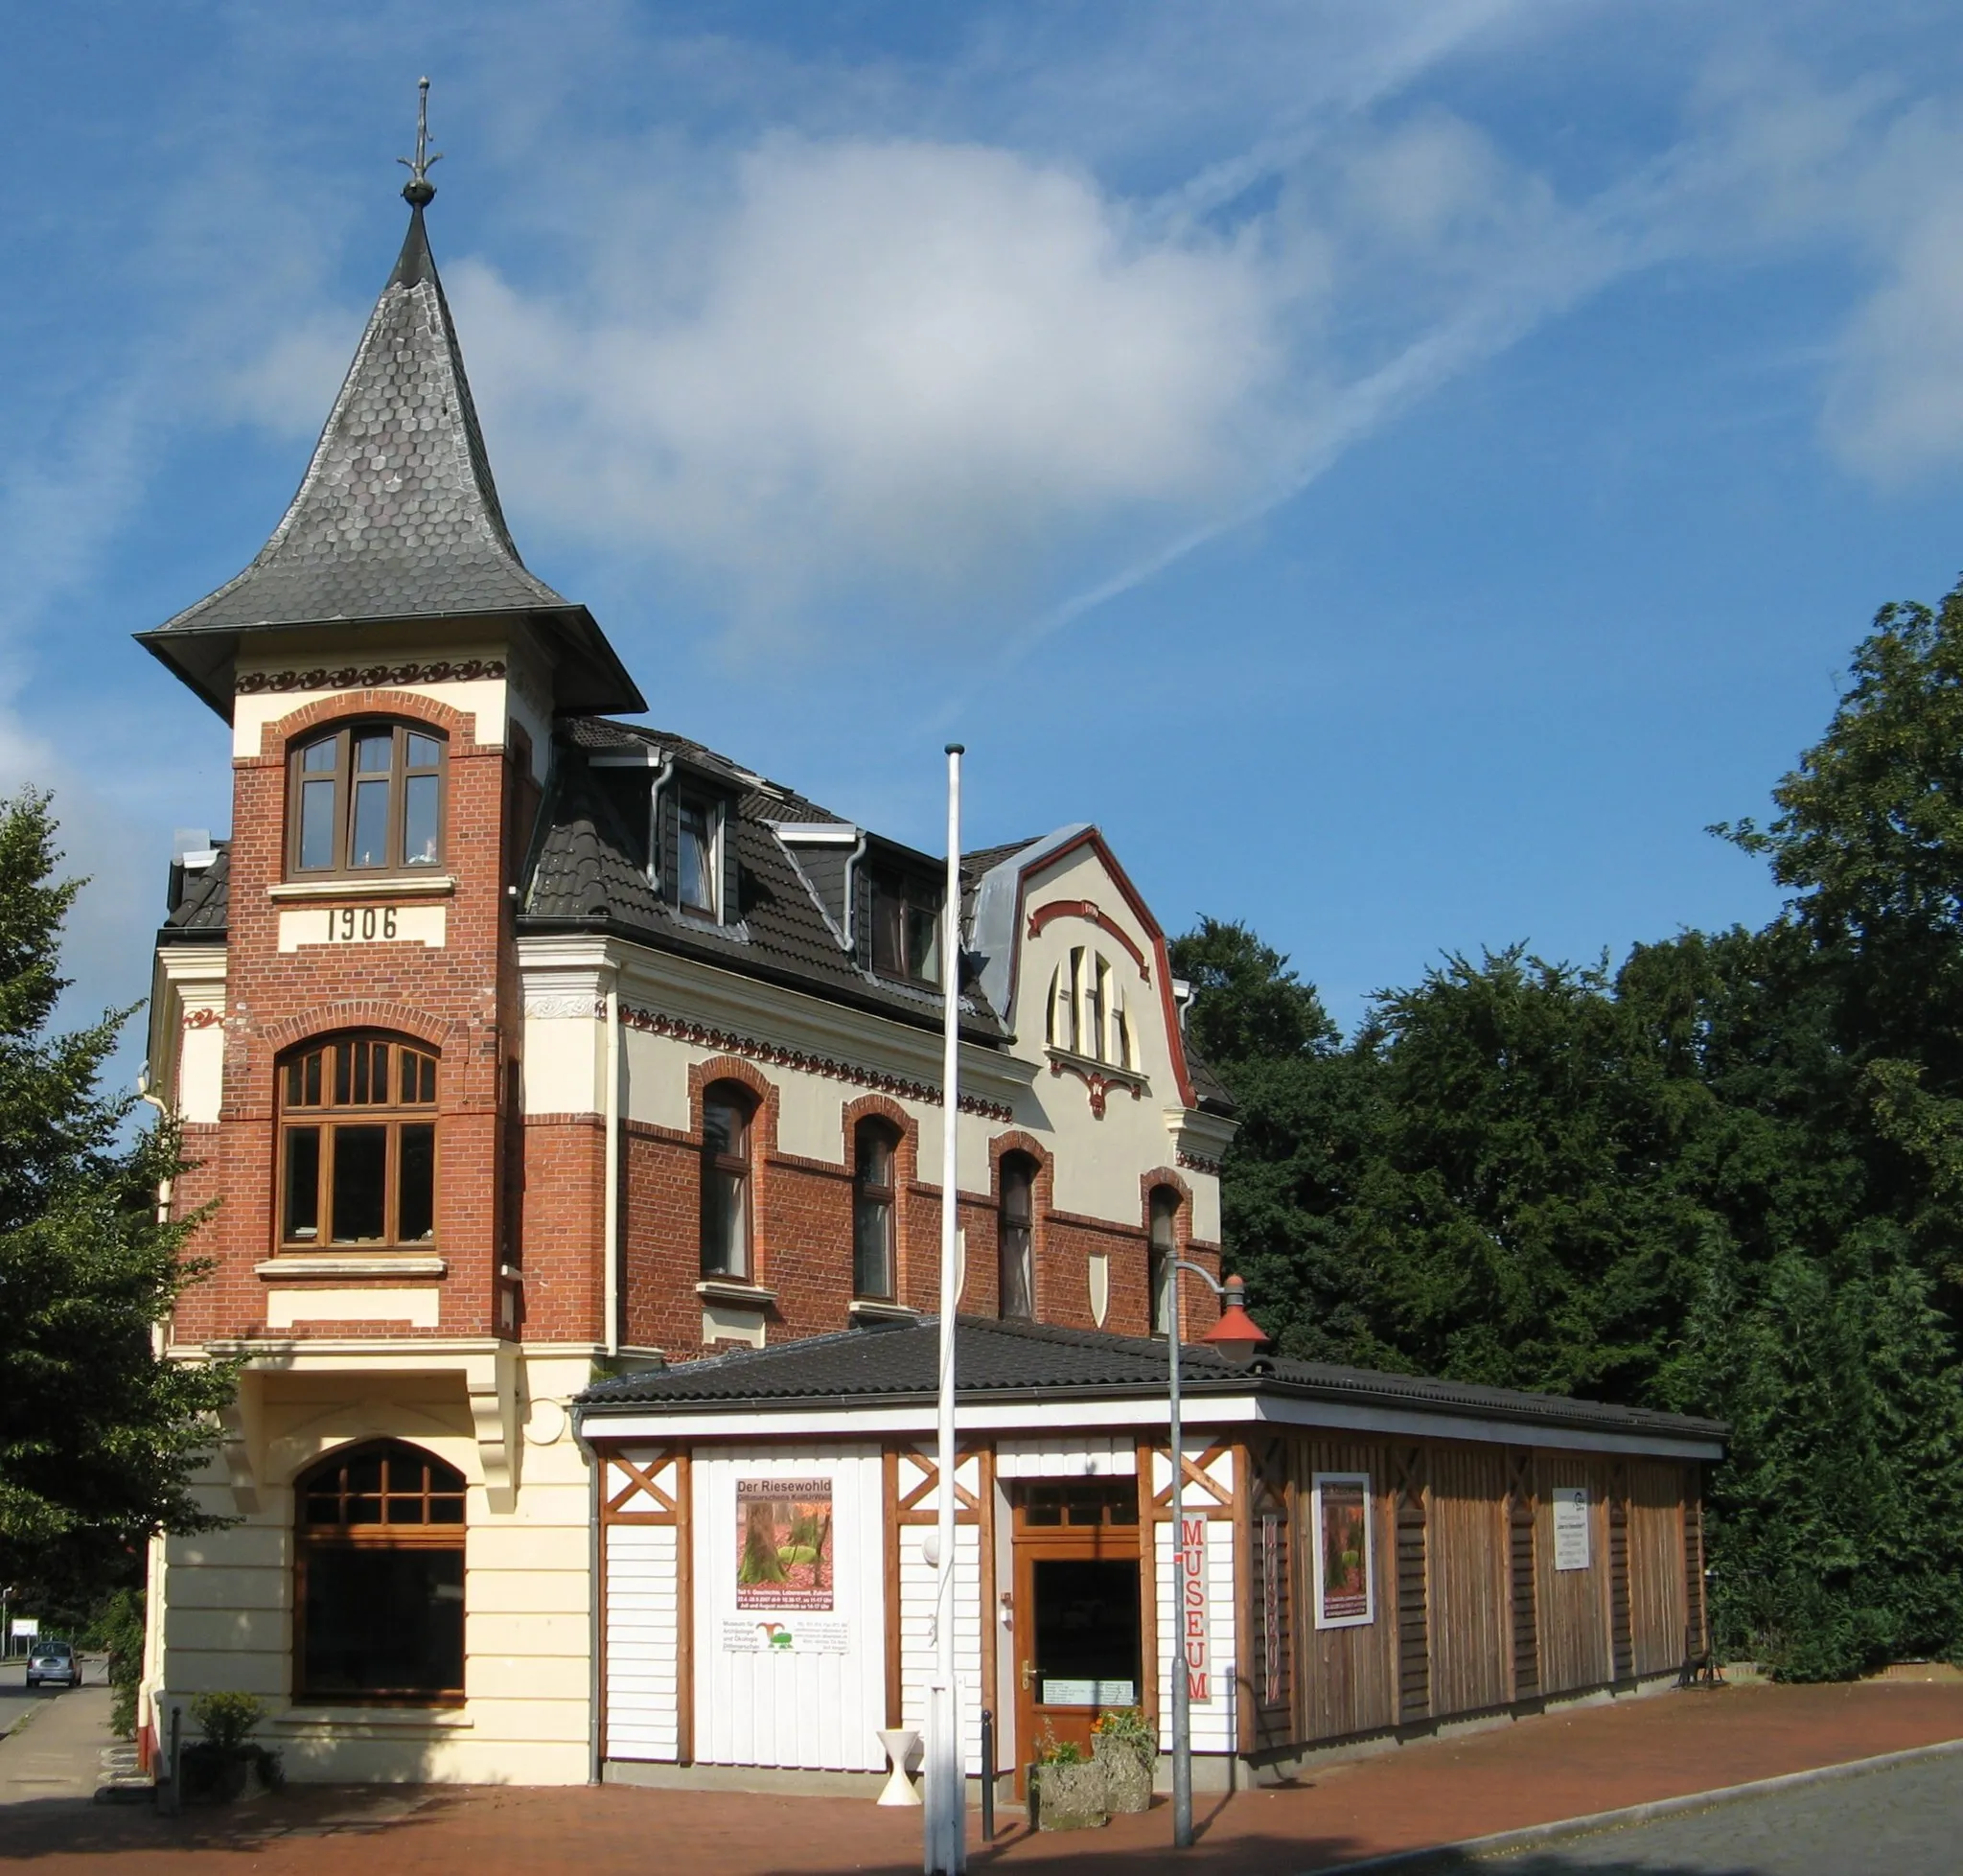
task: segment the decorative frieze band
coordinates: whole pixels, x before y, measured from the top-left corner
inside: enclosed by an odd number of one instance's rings
[[[1182,1149],[1176,1153],[1176,1163],[1182,1169],[1218,1177],[1222,1170],[1222,1164],[1220,1160],[1188,1152]]]
[[[940,1088],[719,1029],[711,1026],[622,1004],[621,1020],[628,1028],[775,1067],[809,1073],[902,1099],[936,1106],[943,1103]],[[1004,1103],[986,1100],[970,1094],[959,1099],[959,1111],[1005,1123],[1015,1120],[1013,1109]]]
[[[319,667],[303,671],[251,672],[240,675],[235,687],[239,694],[303,692],[453,682],[461,683],[502,678],[506,673],[505,661],[497,659],[475,659],[454,661],[413,662],[391,665]]]

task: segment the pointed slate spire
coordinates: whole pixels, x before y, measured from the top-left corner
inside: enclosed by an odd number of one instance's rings
[[[298,491],[266,545],[238,576],[140,639],[228,715],[230,670],[240,636],[280,627],[520,614],[551,615],[574,627],[583,662],[609,668],[587,673],[579,707],[645,708],[586,610],[568,601],[525,568],[507,528],[488,460],[453,323],[428,244],[424,213],[432,197],[425,118],[404,195],[411,217],[399,257],[372,314]]]

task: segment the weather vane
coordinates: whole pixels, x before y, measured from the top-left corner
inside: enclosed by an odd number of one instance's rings
[[[427,151],[427,96],[430,80],[426,76],[419,81],[418,125],[415,158],[397,158],[398,162],[411,171],[411,178],[401,193],[412,205],[421,208],[432,200],[436,191],[427,178],[427,168],[442,157],[442,152]]]

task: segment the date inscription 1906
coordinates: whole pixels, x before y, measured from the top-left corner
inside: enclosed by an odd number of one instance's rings
[[[327,910],[328,940],[332,942],[368,941],[393,939],[398,936],[398,915],[396,907],[344,907]]]

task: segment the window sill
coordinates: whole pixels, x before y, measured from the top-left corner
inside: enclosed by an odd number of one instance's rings
[[[326,1704],[296,1705],[270,1718],[266,1724],[274,1731],[321,1732],[358,1728],[407,1729],[450,1731],[471,1729],[474,1724],[458,1702],[447,1704],[375,1706]]]
[[[881,1299],[854,1298],[849,1305],[849,1313],[855,1320],[865,1322],[912,1322],[921,1319],[922,1311],[910,1306]]]
[[[695,1289],[699,1297],[721,1305],[767,1309],[775,1304],[778,1294],[773,1289],[731,1279],[705,1279],[697,1283]]]
[[[455,887],[454,878],[449,874],[413,874],[338,875],[332,878],[280,882],[267,887],[267,897],[273,900],[305,900],[328,898],[432,896],[451,894]]]
[[[285,1253],[255,1264],[255,1273],[264,1279],[342,1278],[363,1276],[439,1278],[447,1273],[447,1261],[440,1256],[405,1252],[393,1254],[354,1253],[343,1256],[325,1253]]]

